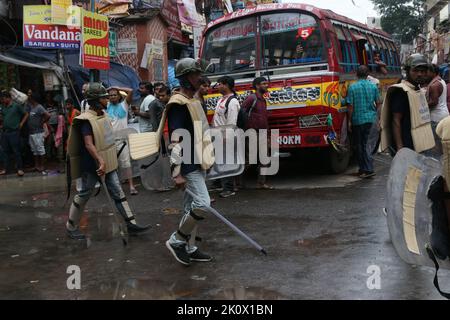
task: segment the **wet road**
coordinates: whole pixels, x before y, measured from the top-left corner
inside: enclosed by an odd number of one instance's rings
[[[432,284],[434,269],[406,265],[396,254],[390,242],[385,218],[382,213],[388,169],[388,159],[380,157],[377,166],[378,176],[371,180],[362,181],[351,175],[354,170],[340,176],[331,176],[294,160],[289,160],[278,177],[271,180],[278,189],[270,191],[241,190],[236,197],[224,200],[217,197],[216,208],[263,246],[269,253],[267,257],[260,254],[214,217],[210,217],[202,223],[200,234],[204,239],[201,248],[215,257],[212,263],[195,263],[187,268],[177,263],[163,245],[180,220],[181,193],[177,191],[162,193],[149,192],[140,187],[140,195],[128,198],[140,222],[152,224],[151,232],[137,237],[131,237],[127,247],[123,246],[103,193],[90,201],[82,221],[83,229],[90,237],[89,243],[72,241],[66,237],[64,225],[68,209],[63,207],[65,197],[64,176],[30,177],[21,178],[11,177],[0,179],[0,299],[441,299]],[[67,268],[72,265],[79,266],[81,271],[81,290],[67,289]],[[380,269],[380,289],[368,290],[367,282],[370,275],[366,272],[371,265]],[[443,288],[450,288],[450,271],[441,271]]]

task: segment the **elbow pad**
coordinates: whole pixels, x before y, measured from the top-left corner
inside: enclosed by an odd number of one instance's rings
[[[168,146],[168,148],[170,155],[170,163],[172,175],[173,178],[177,177],[181,172],[182,156],[182,148],[179,137],[174,135],[173,135],[171,141],[172,139],[172,143]]]

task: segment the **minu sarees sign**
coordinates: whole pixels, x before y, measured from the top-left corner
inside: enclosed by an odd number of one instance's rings
[[[110,69],[109,35],[109,24],[107,16],[83,10],[82,19],[82,40],[81,59],[81,63],[84,68],[91,69],[106,70]]]

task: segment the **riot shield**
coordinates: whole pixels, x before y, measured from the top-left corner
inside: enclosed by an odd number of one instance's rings
[[[126,180],[130,178],[139,177],[140,173],[138,162],[131,159],[130,155],[128,138],[129,134],[134,134],[138,131],[134,128],[129,127],[129,128],[121,130],[114,132],[117,149],[117,153],[119,160],[119,165],[118,172],[120,181]],[[121,164],[120,157],[127,157],[127,154],[131,165],[131,169],[124,169],[120,167],[120,162]]]
[[[237,129],[237,127],[219,127],[211,129],[211,134],[213,142],[215,155],[215,162],[212,168],[208,171],[206,179],[209,180],[215,180],[230,177],[238,176],[244,172],[245,166],[245,136],[243,130]]]
[[[145,189],[153,191],[165,191],[169,190],[174,187],[174,183],[172,179],[170,167],[170,162],[169,155],[165,146],[165,143],[161,143],[161,151],[155,155],[136,161],[139,165],[140,174],[142,183]]]
[[[387,201],[386,205],[387,215],[387,222],[392,242],[399,256],[407,263],[417,265],[435,267],[434,263],[429,257],[427,251],[427,247],[431,247],[431,235],[433,231],[433,222],[432,203],[428,198],[428,193],[432,184],[436,177],[440,176],[442,170],[440,162],[432,158],[417,153],[409,149],[405,148],[398,152],[392,162],[387,188]],[[439,261],[440,266],[446,269],[450,269],[450,261],[447,259]]]

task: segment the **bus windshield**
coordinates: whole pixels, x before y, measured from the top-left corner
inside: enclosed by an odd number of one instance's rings
[[[256,52],[256,22],[255,18],[247,18],[221,26],[209,32],[205,40],[204,59],[215,65],[215,72],[223,73],[250,69],[255,68]]]
[[[204,42],[203,59],[215,64],[215,73],[223,73],[244,71],[271,66],[281,66],[301,64],[311,64],[327,60],[319,24],[312,15],[296,12],[285,12],[281,13],[265,14],[258,17],[254,16],[223,24],[208,31]],[[256,33],[256,19],[259,19],[260,30]],[[257,36],[261,38],[257,49]],[[261,57],[261,61],[256,61],[257,57]]]
[[[263,66],[269,66],[286,65],[315,63],[325,60],[325,52],[319,25],[314,17],[306,14],[288,12],[290,13],[281,13],[265,15],[261,16],[261,33],[262,39],[261,44],[264,55]]]

